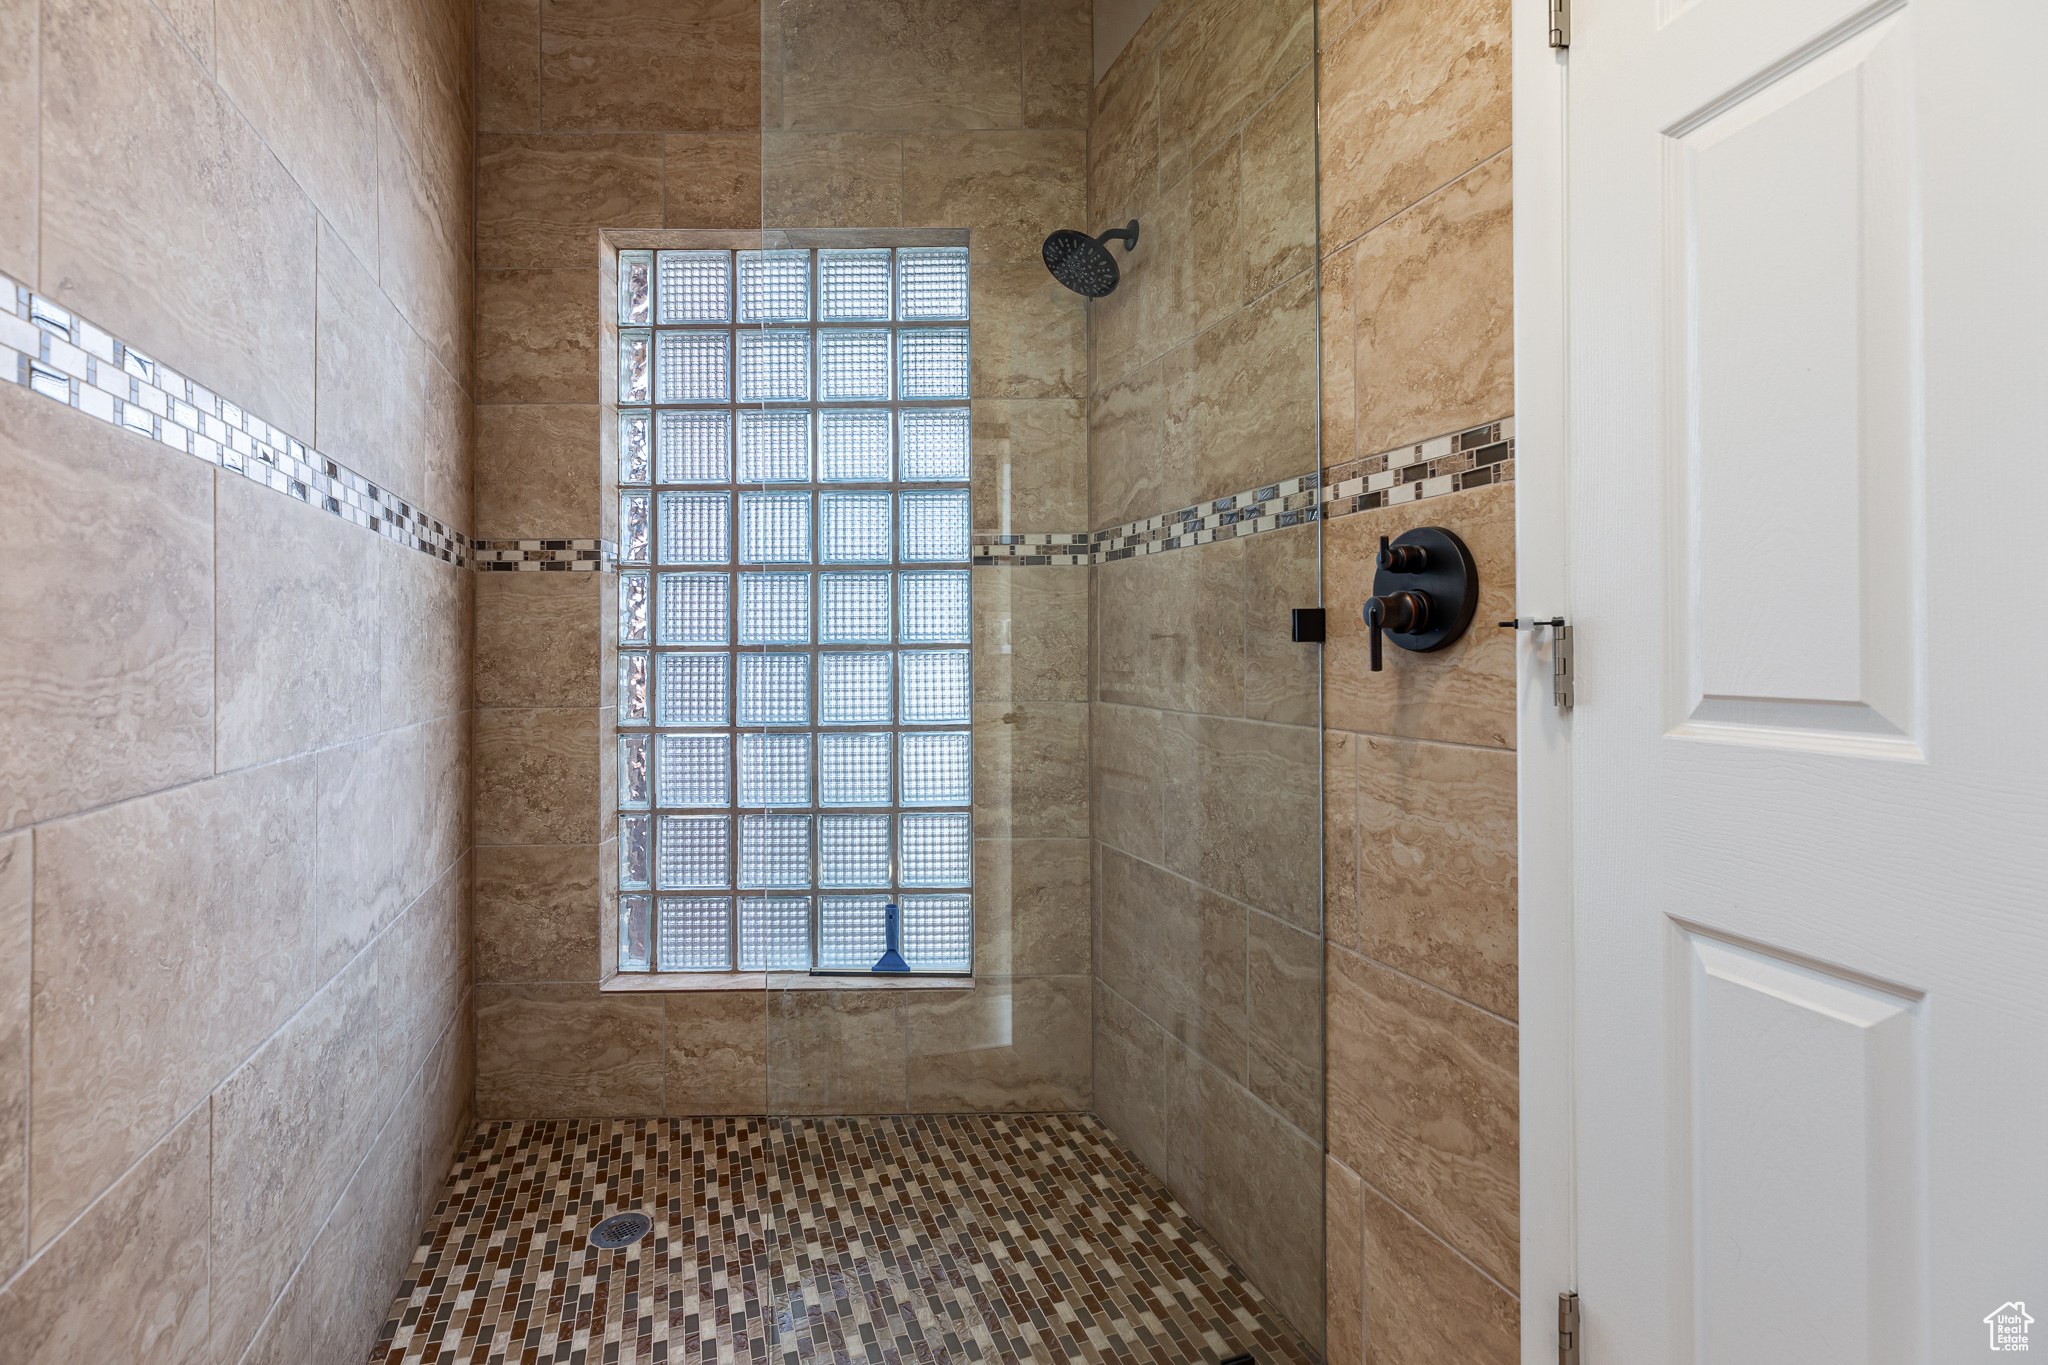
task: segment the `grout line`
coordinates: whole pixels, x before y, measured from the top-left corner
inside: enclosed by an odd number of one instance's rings
[[[1510,143],[1463,170],[1377,222],[1331,248],[1319,258],[1318,264],[1354,247],[1366,237],[1409,213],[1428,200],[1501,158],[1510,155],[1513,149]],[[1323,247],[1319,240],[1318,251]],[[1320,174],[1317,181],[1320,190]]]
[[[1507,1017],[1372,956],[1359,949],[1327,940],[1330,948],[1342,952],[1411,983],[1431,993],[1470,1009],[1512,1029],[1519,1031],[1519,1022],[1515,1019]]]
[[[1361,1173],[1353,1171],[1353,1175],[1359,1179],[1363,1188],[1370,1190],[1440,1245],[1507,1296],[1519,1306],[1521,1301],[1519,1292],[1506,1286],[1389,1195]],[[1342,1166],[1343,1160],[1332,1155]]]

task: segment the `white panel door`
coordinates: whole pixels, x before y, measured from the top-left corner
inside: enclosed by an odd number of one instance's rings
[[[1574,0],[1567,73],[1564,237],[1571,576],[1579,691],[1572,719],[1575,1212],[1586,1365],[1821,1365],[1972,1360],[1989,1353],[1987,1316],[2009,1303],[2032,1304],[2048,1352],[2048,679],[2040,582],[2048,514],[2048,4],[2027,0]]]

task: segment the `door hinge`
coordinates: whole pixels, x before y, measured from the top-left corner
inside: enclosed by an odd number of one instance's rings
[[[1574,651],[1570,627],[1562,616],[1550,618],[1519,618],[1498,623],[1501,628],[1522,629],[1541,629],[1548,626],[1552,631],[1553,679],[1553,701],[1561,712],[1568,711],[1573,707],[1575,699],[1575,682]]]
[[[1579,1345],[1579,1297],[1576,1291],[1559,1293],[1558,1300],[1558,1365],[1581,1365]]]
[[[1548,45],[1554,49],[1567,49],[1570,41],[1569,20],[1569,8],[1570,0],[1548,0],[1549,20]]]

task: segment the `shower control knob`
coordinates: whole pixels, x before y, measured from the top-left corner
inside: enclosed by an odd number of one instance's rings
[[[1427,629],[1431,613],[1431,600],[1426,593],[1403,590],[1384,596],[1374,596],[1366,602],[1363,615],[1370,632],[1370,671],[1382,671],[1382,632],[1417,633]]]
[[[1382,637],[1409,651],[1428,652],[1444,648],[1463,634],[1476,611],[1478,590],[1476,566],[1469,549],[1456,534],[1442,527],[1420,527],[1380,541],[1372,595],[1364,604],[1362,614],[1370,633],[1370,670],[1383,671]]]
[[[1426,546],[1412,543],[1395,545],[1390,545],[1388,537],[1383,535],[1380,539],[1377,563],[1380,569],[1396,574],[1414,574],[1422,572],[1429,565],[1429,552]]]

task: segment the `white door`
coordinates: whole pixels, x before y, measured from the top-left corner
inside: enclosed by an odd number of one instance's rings
[[[2048,1352],[2048,514],[2048,3],[2021,0],[1575,0],[1565,82],[1564,240],[1570,581],[1579,691],[1571,719],[1576,1241],[1586,1365],[1822,1365],[1987,1358],[1994,1310],[2020,1302],[2042,1321],[2032,1349]]]

